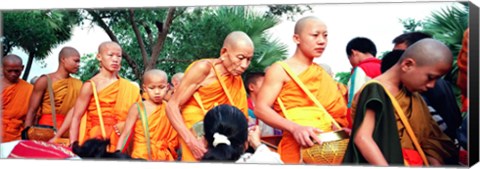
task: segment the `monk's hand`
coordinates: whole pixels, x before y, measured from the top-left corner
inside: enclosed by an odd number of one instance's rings
[[[351,129],[346,127],[340,128],[336,126],[338,125],[335,125],[332,121],[332,131],[344,130],[349,136],[351,133]]]
[[[297,125],[299,126],[295,127],[293,131],[291,131],[297,143],[304,147],[310,147],[314,145],[314,142],[312,141],[315,141],[320,144],[322,143],[320,139],[319,139],[317,135],[322,132],[320,129],[312,127],[307,126],[303,126]]]
[[[261,138],[260,140],[261,135],[259,126],[256,125],[256,126],[249,127],[248,132],[248,142],[251,147],[252,147],[255,151],[257,147],[261,145]]]
[[[202,141],[198,139],[194,138],[186,142],[187,145],[195,159],[200,160],[207,151],[206,147]]]

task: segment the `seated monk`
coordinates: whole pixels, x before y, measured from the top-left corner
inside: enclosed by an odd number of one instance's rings
[[[84,83],[82,87],[78,98],[74,108],[70,129],[70,143],[78,141],[80,145],[87,139],[96,138],[109,139],[111,143],[109,148],[109,152],[115,152],[118,139],[123,129],[130,106],[141,99],[138,87],[128,80],[120,77],[117,72],[121,69],[122,51],[121,46],[114,42],[104,42],[99,45],[98,53],[96,57],[100,63],[100,72]],[[96,89],[98,97],[98,106],[94,95],[94,89]]]
[[[287,164],[297,164],[303,162],[300,154],[301,146],[306,147],[310,147],[314,145],[313,139],[318,143],[322,141],[316,136],[322,132],[327,132],[340,129],[335,127],[335,123],[342,127],[346,127],[348,123],[346,117],[347,106],[344,98],[339,90],[336,82],[320,65],[313,62],[314,59],[321,56],[327,45],[327,28],[324,22],[315,17],[311,16],[302,18],[296,23],[293,38],[294,42],[297,44],[297,48],[293,56],[283,61],[275,63],[267,69],[265,79],[258,95],[254,113],[258,118],[274,128],[278,128],[283,130],[283,135],[278,147],[278,151],[283,162]],[[315,112],[309,113],[297,113],[287,117],[280,106],[280,101],[287,111],[294,108],[313,107],[319,108],[321,105],[327,112],[319,112],[321,117],[304,116],[307,114],[315,114]],[[305,85],[307,89],[319,103],[317,106],[314,102],[286,71],[287,67]],[[332,121],[330,117],[334,117]]]
[[[163,71],[156,69],[151,69],[144,73],[143,78],[143,83],[142,88],[148,95],[148,99],[144,101],[133,104],[130,109],[125,124],[125,129],[120,136],[117,146],[117,150],[123,150],[127,146],[123,143],[129,144],[133,142],[133,149],[131,155],[134,158],[140,158],[153,161],[173,161],[177,159],[177,155],[176,150],[179,146],[177,137],[177,133],[171,125],[165,113],[166,103],[163,99],[168,89],[167,74]],[[130,134],[133,134],[133,138],[129,139]]]
[[[355,116],[350,141],[344,159],[344,164],[368,164],[381,166],[398,165],[420,166],[429,164],[435,166],[443,165],[446,159],[452,158],[455,154],[455,145],[447,135],[442,132],[432,117],[426,104],[419,93],[434,87],[437,80],[450,70],[453,60],[451,52],[448,47],[436,40],[425,38],[408,47],[398,62],[384,73],[365,85],[357,94],[354,99],[353,105]],[[401,118],[402,113],[406,117],[404,122]],[[407,132],[410,125],[412,133]],[[398,103],[398,110],[394,105]],[[419,144],[415,145],[415,139]]]
[[[203,59],[193,62],[187,69],[176,92],[174,92],[167,105],[167,115],[170,121],[180,136],[182,156],[182,161],[197,161],[201,159],[206,150],[205,144],[201,141],[201,137],[194,136],[191,130],[192,126],[198,122],[202,121],[207,111],[217,105],[224,104],[229,104],[239,108],[248,118],[248,112],[247,97],[243,82],[241,75],[247,69],[254,54],[254,46],[253,42],[247,34],[238,30],[227,35],[220,51],[220,57],[215,59]]]
[[[33,86],[29,83],[19,78],[24,68],[22,60],[18,55],[10,54],[2,57],[2,69],[3,77],[1,77],[2,97],[2,131],[2,138],[1,142],[8,142],[21,139],[21,132],[24,128],[24,123],[28,107],[28,104],[25,104],[25,100],[28,100],[33,90]]]

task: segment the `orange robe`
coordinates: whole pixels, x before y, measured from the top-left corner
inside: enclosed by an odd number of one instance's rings
[[[57,128],[60,128],[68,111],[73,107],[81,90],[82,82],[81,80],[71,77],[56,81],[52,85],[54,96],[54,102],[55,104]],[[52,115],[49,91],[48,87],[44,94],[42,103],[39,112],[41,116],[40,117],[38,124],[43,125],[48,125],[53,126]]]
[[[176,150],[179,145],[177,137],[177,132],[172,126],[166,115],[166,104],[165,100],[155,111],[148,116],[148,127],[150,143],[150,149],[152,157],[151,161],[152,160],[169,161],[174,161],[177,159],[177,155]],[[141,119],[139,113],[139,117],[135,125],[133,141],[133,151],[131,156],[134,158],[139,158],[148,159],[147,143],[145,138],[144,126]],[[143,109],[142,112],[138,112],[143,114]]]
[[[204,112],[192,95],[191,97],[181,109],[182,117],[183,115],[184,122],[189,129],[196,123],[203,120],[204,116],[208,110],[212,108],[217,105],[224,104],[230,104],[226,95],[218,80],[214,80],[211,84],[199,87],[194,94],[199,95],[203,104],[205,110]],[[234,106],[240,109],[248,120],[248,111],[247,96],[246,91],[244,87],[241,75],[235,76],[221,76],[220,78],[225,84],[230,94],[233,101]],[[188,148],[183,139],[180,139],[181,143],[182,155],[182,161],[188,161],[193,162],[197,161],[193,156],[191,152]],[[186,71],[187,72],[189,71],[190,65]],[[193,65],[194,63],[190,64]]]
[[[135,102],[142,100],[139,92],[139,88],[126,79],[120,78],[118,80],[100,91],[97,91],[106,134],[106,139],[110,139],[110,146],[108,151],[112,152],[116,150],[116,147],[119,137],[114,131],[113,126],[120,122],[124,124],[130,108]],[[94,138],[103,138],[98,114],[94,96],[92,95],[86,111],[82,119],[79,131],[79,140],[80,144],[89,139]]]
[[[21,140],[21,132],[24,128],[24,122],[28,108],[28,104],[27,103],[33,90],[33,85],[32,85],[25,81],[20,79],[18,83],[9,86],[4,88],[2,92],[2,138],[2,142],[7,142],[15,140]]]
[[[348,124],[346,117],[347,106],[344,98],[337,85],[337,84],[331,76],[317,64],[312,64],[303,72],[297,75],[298,77],[317,99],[333,118],[337,121],[339,125],[344,126]],[[283,103],[286,110],[297,107],[315,106],[314,103],[292,79],[284,84],[278,96]],[[300,163],[300,145],[295,140],[292,134],[284,130],[283,135],[278,147],[278,153],[280,154],[282,161],[288,164]],[[274,110],[285,117],[277,101],[274,102]],[[331,130],[331,125],[325,127],[324,131]]]
[[[457,84],[461,90],[462,94],[462,95],[466,96],[467,94],[467,81],[468,61],[468,49],[469,33],[469,29],[468,27],[464,33],[462,43],[462,47],[459,52],[457,60],[458,67],[459,72],[457,80]]]

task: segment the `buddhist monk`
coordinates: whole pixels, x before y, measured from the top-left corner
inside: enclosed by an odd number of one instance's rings
[[[19,56],[13,54],[9,54],[2,58],[2,72],[3,74],[1,88],[2,86],[2,142],[8,142],[21,139],[21,132],[24,128],[24,123],[26,116],[28,105],[24,102],[29,99],[33,89],[33,86],[29,83],[19,78],[24,68],[22,60]]]
[[[98,53],[95,57],[99,60],[100,66],[100,72],[84,83],[80,91],[80,94],[75,104],[70,129],[70,143],[78,141],[80,145],[86,140],[92,138],[96,138],[109,139],[111,143],[108,152],[115,152],[118,139],[123,129],[130,106],[134,103],[141,100],[139,88],[128,80],[120,77],[118,73],[121,67],[122,54],[122,50],[119,44],[115,42],[104,42],[99,45]],[[97,109],[96,98],[95,100],[93,89],[96,89],[98,97],[98,102],[100,110]]]
[[[216,105],[225,104],[229,104],[239,108],[248,118],[248,109],[246,92],[241,75],[248,68],[254,53],[254,43],[246,33],[239,31],[234,31],[227,35],[224,41],[221,49],[219,58],[203,59],[196,61],[190,65],[186,70],[179,87],[167,104],[167,115],[174,128],[176,129],[181,139],[182,161],[197,161],[201,159],[206,150],[205,144],[191,132],[192,126],[196,123],[202,121],[206,112]]]
[[[59,65],[56,72],[40,76],[35,82],[33,91],[30,99],[25,126],[26,127],[36,124],[43,125],[53,126],[57,129],[61,127],[68,112],[74,105],[79,94],[82,83],[79,79],[74,78],[69,74],[74,74],[78,72],[80,64],[80,54],[75,48],[67,46],[62,48],[59,53]],[[51,80],[51,86],[54,98],[50,98],[47,80],[47,75]],[[55,109],[56,117],[56,123],[53,123],[52,114],[52,109]],[[50,99],[54,99],[54,103],[55,107],[51,107]],[[65,139],[69,137],[64,134]],[[37,112],[38,117],[34,118]]]
[[[264,82],[260,90],[256,103],[255,115],[261,120],[273,127],[283,130],[283,135],[278,147],[278,152],[285,163],[290,164],[294,164],[302,162],[300,155],[300,147],[310,147],[314,145],[313,139],[318,143],[322,141],[316,136],[322,132],[327,132],[339,129],[333,127],[334,121],[341,127],[347,126],[346,113],[347,108],[345,100],[338,88],[337,84],[331,76],[318,64],[313,62],[314,59],[320,57],[324,51],[327,45],[327,36],[328,34],[326,24],[318,18],[311,16],[307,16],[297,21],[294,32],[293,39],[297,46],[296,50],[292,57],[280,62],[274,63],[267,69]],[[281,108],[277,99],[281,101],[286,110],[300,107],[318,107],[287,73],[282,64],[290,68],[293,72],[320,103],[327,112],[320,113],[323,118],[300,117],[305,120],[301,122],[293,119],[287,118]],[[296,113],[295,116],[302,116],[302,113]],[[319,125],[313,126],[309,124],[317,124]],[[333,117],[333,121],[329,116]]]
[[[177,133],[171,125],[166,115],[165,109],[167,102],[162,99],[164,97],[168,89],[168,81],[167,74],[163,71],[157,69],[147,70],[143,76],[143,83],[142,88],[148,95],[148,99],[144,101],[133,104],[130,109],[127,118],[124,131],[123,131],[117,144],[117,149],[122,151],[125,146],[124,143],[128,144],[133,141],[133,148],[131,156],[134,158],[140,158],[148,160],[161,161],[173,161],[177,159],[177,155],[176,150],[179,146],[177,137]],[[133,132],[133,140],[129,140],[129,135]]]
[[[368,83],[358,92],[354,99],[353,109],[355,114],[351,138],[344,159],[344,163],[363,164],[368,164],[381,166],[398,165],[420,166],[429,164],[436,166],[443,164],[446,159],[452,158],[455,154],[455,145],[447,135],[442,132],[432,117],[426,104],[419,92],[423,92],[434,87],[437,80],[451,69],[453,59],[450,49],[439,41],[427,37],[415,43],[408,47],[397,63],[381,75],[373,79],[375,83]],[[399,115],[403,113],[414,134],[411,137],[407,131],[406,123],[402,122]],[[415,146],[413,137],[419,142],[419,148]],[[394,103],[398,103],[398,109],[394,108]],[[392,97],[387,94],[390,93]]]

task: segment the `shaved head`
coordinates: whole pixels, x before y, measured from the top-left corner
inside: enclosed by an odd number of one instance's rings
[[[306,25],[311,22],[317,22],[322,24],[325,25],[325,23],[321,20],[318,18],[314,16],[306,16],[308,17],[304,17],[297,21],[294,28],[294,34],[300,34],[303,30]]]
[[[8,62],[8,64],[21,65],[19,66],[23,65],[22,59],[17,55],[13,54],[8,54],[10,55],[7,55],[3,57],[2,58],[2,65],[5,66]]]
[[[73,56],[80,56],[79,52],[74,48],[73,47],[65,46],[67,47],[63,47],[59,53],[59,60],[63,58],[65,58]]]
[[[121,48],[119,44],[113,41],[106,41],[108,42],[104,42],[99,45],[98,52],[100,53],[105,50],[109,47]]]
[[[146,71],[143,76],[143,82],[144,84],[150,82],[151,80],[161,78],[161,81],[163,81],[167,82],[168,77],[166,73],[164,71],[157,69],[151,69],[147,71]]]
[[[247,45],[252,47],[253,49],[254,44],[250,37],[245,33],[241,31],[234,31],[227,35],[224,41],[223,46],[224,47],[231,48],[235,48],[242,44],[243,45]]]
[[[181,80],[184,74],[185,73],[180,72],[178,73],[177,73],[172,76],[172,81],[173,79],[178,81]]]
[[[431,38],[426,38],[416,42],[406,49],[400,60],[396,63],[400,63],[404,60],[408,58],[412,58],[420,66],[435,64],[440,63],[438,62],[446,63],[450,65],[452,64],[453,60],[452,52],[450,50],[446,45],[439,41]]]

